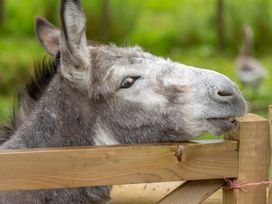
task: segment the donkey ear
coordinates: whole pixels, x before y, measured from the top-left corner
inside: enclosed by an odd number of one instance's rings
[[[56,28],[49,22],[45,19],[41,17],[36,17],[35,20],[35,32],[38,39],[41,44],[45,49],[48,53],[55,57],[57,56],[60,48],[59,47],[60,31]]]
[[[85,69],[89,66],[90,62],[89,53],[85,31],[86,18],[81,8],[80,0],[61,0],[61,19],[62,27],[61,48],[61,52],[62,60],[70,65],[72,64],[75,68],[80,69]]]

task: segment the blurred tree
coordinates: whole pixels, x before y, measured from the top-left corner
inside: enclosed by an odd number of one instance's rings
[[[225,39],[224,26],[224,0],[217,0],[216,11],[216,25],[218,45],[219,50],[222,51],[224,50]]]
[[[0,0],[0,27],[2,25],[4,18],[4,0]]]
[[[55,24],[58,22],[59,14],[58,15],[59,9],[59,2],[55,0],[47,0],[45,5],[44,6],[44,17],[52,23]]]
[[[109,37],[110,25],[110,9],[109,0],[101,0],[101,37],[103,41],[107,41]]]
[[[255,20],[255,28],[254,33],[256,37],[255,36],[256,41],[255,39],[256,50],[258,50],[258,52],[269,52],[271,49],[271,47],[266,45],[271,45],[272,41],[271,40],[272,33],[271,24],[271,19],[269,7],[269,4],[271,4],[271,1],[269,0],[260,0],[256,6],[256,16],[254,20]]]

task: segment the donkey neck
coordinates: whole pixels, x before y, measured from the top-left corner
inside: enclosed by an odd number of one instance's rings
[[[68,83],[57,74],[51,82],[40,100],[38,101],[30,115],[22,124],[11,138],[0,147],[2,149],[30,148],[41,147],[51,147],[74,146],[90,145],[94,144],[92,136],[94,135],[94,122],[96,119],[94,107],[89,99],[88,101],[88,96],[78,92],[69,86]]]

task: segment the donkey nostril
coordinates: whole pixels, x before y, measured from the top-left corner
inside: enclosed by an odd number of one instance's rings
[[[234,95],[233,92],[227,91],[219,91],[216,93],[220,96],[224,97],[233,96]]]
[[[214,90],[214,95],[213,93],[212,98],[218,102],[218,101],[223,102],[230,102],[234,99],[236,95],[235,90],[232,90],[232,88],[226,87],[225,88]]]

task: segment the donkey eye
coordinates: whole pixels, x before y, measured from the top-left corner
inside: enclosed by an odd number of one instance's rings
[[[128,88],[129,88],[133,85],[136,80],[140,78],[140,76],[135,76],[137,77],[127,77],[124,79],[123,80],[121,83],[120,88],[125,88],[123,89]]]

